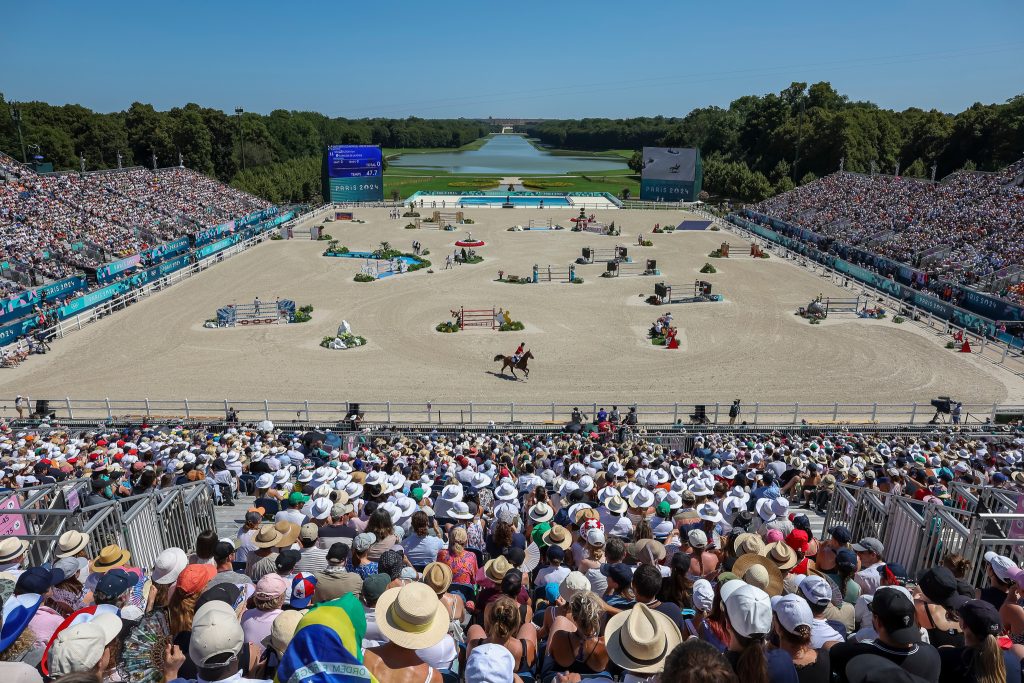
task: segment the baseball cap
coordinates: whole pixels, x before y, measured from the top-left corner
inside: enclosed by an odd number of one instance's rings
[[[300,492],[294,492],[289,495],[288,500],[290,504],[295,505],[299,504],[303,504],[309,501],[309,496],[304,495]]]
[[[861,654],[852,658],[846,666],[846,675],[849,683],[926,683],[927,679],[915,675],[888,659],[878,655],[870,654]]]
[[[604,531],[599,528],[590,528],[586,534],[586,541],[589,545],[596,546],[603,546],[605,543],[605,538]]]
[[[857,552],[873,552],[881,556],[884,552],[884,546],[881,541],[873,537],[864,537],[859,543],[853,544],[852,549]]]
[[[120,596],[139,582],[139,575],[133,572],[129,572],[119,568],[108,571],[104,574],[97,584],[96,591],[110,597],[115,597]]]
[[[390,576],[385,574],[375,574],[366,578],[363,583],[361,593],[365,601],[370,604],[375,604],[380,597],[387,589],[387,587],[391,580]]]
[[[345,562],[349,555],[348,547],[345,543],[335,542],[328,549],[326,557],[329,564],[337,565]]]
[[[909,573],[902,564],[894,562],[889,562],[881,567],[879,571],[885,578],[896,585],[905,586],[909,578]]]
[[[829,528],[828,532],[836,541],[842,544],[847,544],[851,541],[852,537],[850,530],[847,527],[840,525]]]
[[[811,574],[806,576],[799,584],[799,590],[807,602],[817,607],[823,607],[829,604],[832,598],[832,590],[827,580],[819,576]]]
[[[857,557],[855,552],[849,548],[840,548],[836,553],[836,565],[846,570],[856,570],[857,566]]]
[[[300,609],[308,608],[315,593],[317,580],[314,574],[307,572],[299,572],[292,578],[292,589],[290,601],[291,608]]]
[[[65,575],[61,569],[50,569],[42,566],[28,568],[18,577],[14,587],[14,592],[19,595],[28,593],[44,595],[54,586],[64,581]]]
[[[809,544],[809,539],[808,535],[805,531],[798,529],[794,529],[789,535],[785,537],[785,542],[789,547],[798,552],[805,553],[807,552]]]
[[[301,540],[313,541],[317,540],[319,536],[319,527],[314,523],[310,522],[302,525],[299,536]]]
[[[929,601],[954,610],[969,599],[959,594],[956,578],[950,570],[943,566],[931,567],[920,575],[918,583],[919,587]]]
[[[356,535],[353,541],[353,549],[359,552],[365,552],[377,541],[376,536],[372,533],[365,532]]]
[[[733,629],[741,636],[748,637],[754,634],[767,634],[771,632],[772,612],[770,599],[767,593],[760,589],[743,582],[729,582],[721,590],[730,623]]]
[[[771,598],[772,608],[782,627],[790,633],[796,633],[796,629],[801,625],[812,626],[814,618],[810,608],[806,601],[793,594]]]
[[[632,571],[630,567],[623,563],[615,563],[613,564],[605,564],[601,565],[600,571],[605,576],[611,579],[620,587],[624,587],[629,586],[632,580]]]
[[[695,608],[705,612],[710,612],[713,606],[714,596],[714,586],[706,579],[698,579],[693,583],[692,590],[692,603]]]
[[[547,547],[547,557],[549,561],[554,560],[560,561],[564,561],[565,557],[565,551],[561,547],[556,545],[552,545]]]
[[[200,669],[224,665],[240,652],[244,642],[243,631],[234,609],[220,601],[212,601],[205,604],[196,611],[192,625],[192,636],[189,647],[189,658]]]
[[[301,553],[293,549],[286,549],[279,553],[275,560],[275,564],[276,570],[280,573],[291,572],[301,558]]]
[[[256,585],[256,590],[255,595],[260,598],[272,599],[280,596],[284,594],[288,587],[287,579],[276,573],[271,573],[262,577]]]
[[[475,683],[509,683],[514,680],[514,673],[515,661],[510,651],[500,644],[486,643],[474,648],[466,663],[465,680]]]
[[[916,615],[914,603],[905,590],[897,587],[883,586],[876,591],[872,600],[869,605],[870,611],[877,616],[893,640],[902,643],[911,643],[920,638],[920,630],[916,622]]]
[[[999,579],[1005,583],[1013,581],[1020,570],[1016,564],[1008,557],[1000,555],[992,551],[985,552],[984,559],[991,567],[993,572]]]
[[[706,533],[700,529],[691,529],[688,533],[687,538],[690,546],[697,548],[703,548],[707,546],[708,541]]]
[[[121,634],[122,620],[112,613],[105,612],[96,615],[89,621],[73,625],[59,632],[49,649],[48,667],[50,674],[55,677],[77,672],[85,672],[94,669],[101,659],[106,646]]]
[[[1002,628],[1000,614],[992,604],[984,600],[967,600],[957,610],[962,623],[968,627],[973,633],[980,637],[987,635],[998,636]]]
[[[220,582],[205,590],[200,596],[196,603],[196,609],[211,601],[220,601],[231,606],[235,609],[246,596],[246,591],[242,585],[225,582]],[[254,591],[255,587],[250,584],[246,585]]]

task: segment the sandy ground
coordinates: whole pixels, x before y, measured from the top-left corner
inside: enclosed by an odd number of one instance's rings
[[[720,272],[707,277],[726,302],[655,307],[642,303],[660,279],[690,288],[707,256],[724,238],[737,245],[741,238],[713,231],[654,235],[654,248],[629,247],[634,260],[655,257],[665,277],[600,278],[604,263],[577,267],[584,284],[514,285],[496,282],[497,271],[527,275],[534,263],[565,265],[580,255],[581,246],[635,245],[637,231],[684,219],[683,212],[607,211],[598,217],[624,226],[620,238],[568,232],[506,232],[508,225],[549,218],[566,225],[572,210],[467,210],[473,235],[486,241],[483,264],[444,270],[444,255],[466,231],[406,230],[382,209],[355,211],[367,224],[331,224],[327,231],[352,250],[371,250],[384,240],[406,251],[414,238],[430,249],[435,268],[364,284],[352,281],[361,261],[320,256],[326,244],[302,240],[267,242],[54,343],[53,351],[0,374],[0,391],[32,397],[361,401],[674,402],[728,402],[739,396],[746,402],[924,402],[943,393],[968,402],[1021,402],[1022,380],[984,362],[943,349],[940,340],[908,324],[837,317],[814,327],[792,313],[816,295],[851,296],[803,269],[776,258],[713,260]],[[251,302],[258,294],[265,303],[279,296],[315,306],[312,322],[256,328],[204,329],[201,324],[223,304]],[[458,308],[504,307],[527,326],[524,332],[467,331],[444,336],[433,329]],[[536,357],[528,382],[497,376],[494,354],[510,354],[523,339]],[[652,346],[644,335],[650,324],[665,309],[673,311],[684,348],[675,352]],[[366,347],[345,351],[328,351],[318,345],[344,318],[369,341]]]

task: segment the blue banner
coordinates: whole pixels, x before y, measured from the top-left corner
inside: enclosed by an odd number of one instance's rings
[[[118,278],[121,274],[141,264],[142,259],[141,254],[136,254],[129,257],[113,262],[107,264],[98,269],[96,273],[98,282],[103,283],[111,281]]]
[[[37,319],[33,316],[5,326],[0,328],[0,345],[6,345],[11,343],[32,331],[37,325]]]
[[[44,301],[51,301],[61,298],[66,298],[72,294],[87,288],[87,282],[83,277],[75,276],[50,283],[46,285],[24,291],[14,297],[0,300],[0,323],[19,318],[31,312],[32,308]]]

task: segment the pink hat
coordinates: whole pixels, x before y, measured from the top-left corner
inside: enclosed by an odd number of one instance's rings
[[[262,577],[256,585],[256,597],[263,599],[275,599],[285,594],[288,588],[288,581],[283,577],[275,572]]]
[[[784,536],[781,530],[775,529],[770,529],[766,535],[765,539],[767,543],[782,541],[784,540]]]

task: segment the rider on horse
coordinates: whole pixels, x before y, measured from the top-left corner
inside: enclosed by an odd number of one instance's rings
[[[514,364],[518,363],[525,351],[525,342],[521,342],[517,349],[511,357],[513,365]]]

